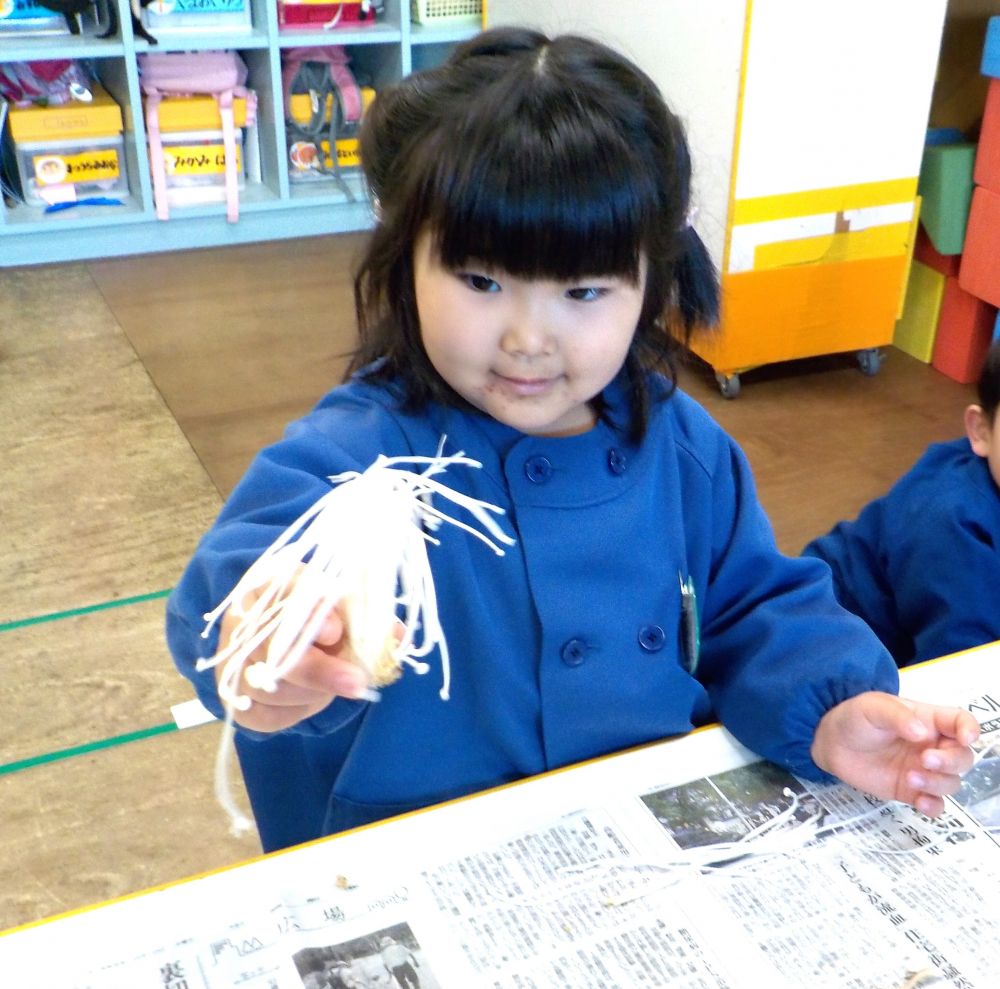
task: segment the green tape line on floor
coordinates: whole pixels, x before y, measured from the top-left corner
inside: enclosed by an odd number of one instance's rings
[[[149,728],[51,752],[36,756],[0,765],[0,775],[9,774],[41,765],[144,739],[166,733],[179,730],[175,723],[168,723]]]
[[[81,607],[8,622],[0,624],[0,632],[13,630],[29,626],[83,615],[118,607],[142,603],[168,597],[172,589],[168,589]]]
[[[67,748],[0,765],[0,775],[5,775],[44,764],[77,756],[178,730],[177,723],[168,723],[149,728]],[[101,611],[166,598],[171,592],[171,588],[134,596],[0,624],[0,632],[6,631]]]

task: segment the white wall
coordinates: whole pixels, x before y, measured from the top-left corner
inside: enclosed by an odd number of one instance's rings
[[[657,82],[672,109],[685,121],[694,163],[694,201],[699,210],[695,223],[717,264],[721,264],[724,242],[736,120],[745,13],[745,0],[619,0],[615,2],[568,0],[488,0],[489,25],[520,24],[534,26],[550,34],[577,33],[598,38],[632,58]]]
[[[740,199],[915,177],[919,171],[944,19],[946,0],[836,0],[836,5],[798,0],[754,0],[735,198]]]

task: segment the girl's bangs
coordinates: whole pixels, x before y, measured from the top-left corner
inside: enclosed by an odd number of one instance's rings
[[[618,147],[602,155],[592,147],[578,149],[565,141],[562,148],[511,133],[492,137],[480,154],[458,146],[438,157],[423,214],[436,236],[441,263],[455,269],[473,260],[517,276],[565,281],[588,275],[615,275],[638,279],[640,252],[647,246],[656,206],[656,189],[632,156]]]

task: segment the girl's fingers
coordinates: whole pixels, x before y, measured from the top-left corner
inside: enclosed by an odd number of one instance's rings
[[[938,796],[949,796],[957,792],[961,785],[961,778],[957,775],[929,772],[925,770],[912,770],[907,775],[907,783],[918,792]]]
[[[351,697],[360,697],[363,689],[368,687],[368,677],[353,658],[353,654],[346,648],[337,651],[337,655],[332,655],[320,647],[313,647],[306,652],[299,663],[285,675],[283,683],[322,693]]]
[[[252,684],[244,692],[256,703],[275,706],[293,706],[312,703],[323,698],[328,702],[336,696],[358,698],[363,697],[368,686],[367,678],[363,671],[353,664],[337,657],[331,657],[319,652],[319,659],[305,659],[286,676],[275,684],[274,691],[254,689]]]
[[[331,610],[317,632],[314,640],[317,645],[329,648],[335,646],[340,643],[344,636],[344,625],[341,617],[336,610]]]
[[[954,739],[962,746],[968,747],[978,739],[980,734],[980,727],[976,718],[968,711],[961,709],[944,709],[938,708],[936,712],[936,719],[939,731],[943,734]]]
[[[946,707],[907,700],[901,698],[903,705],[912,712],[916,721],[925,723],[924,731],[928,734],[932,731],[943,737],[953,739],[961,746],[969,746],[979,737],[980,729],[978,722],[970,712],[958,707]],[[905,737],[910,738],[909,733]]]
[[[920,759],[922,767],[926,770],[944,774],[963,775],[971,769],[975,761],[975,755],[969,746],[955,746],[927,749],[921,753]]]
[[[855,700],[862,705],[861,709],[868,726],[877,733],[887,743],[900,738],[910,742],[918,743],[931,738],[931,731],[916,711],[916,705],[895,695],[883,692],[872,691],[858,696]],[[867,745],[872,743],[873,739],[865,739],[862,744]]]
[[[945,806],[944,800],[938,796],[934,796],[924,793],[920,793],[912,803],[916,810],[928,817],[932,818],[940,816],[944,812]]]

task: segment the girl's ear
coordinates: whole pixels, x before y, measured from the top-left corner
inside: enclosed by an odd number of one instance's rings
[[[982,458],[989,455],[992,426],[980,405],[973,404],[967,407],[964,414],[964,422],[967,436],[974,453]]]

